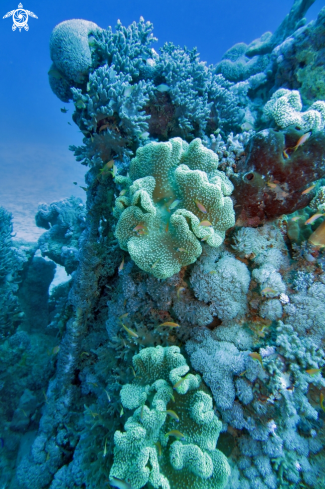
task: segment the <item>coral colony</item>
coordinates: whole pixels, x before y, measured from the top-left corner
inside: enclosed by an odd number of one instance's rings
[[[292,489],[325,487],[325,235],[325,7],[316,20],[306,25],[303,17],[314,0],[295,0],[292,10],[274,34],[267,33],[249,45],[240,43],[228,50],[219,64],[207,66],[196,52],[167,43],[156,53],[151,23],[143,21],[105,30],[86,20],[66,20],[54,28],[50,40],[49,86],[62,102],[74,101],[73,120],[83,134],[83,145],[71,148],[78,161],[87,166],[85,189],[86,204],[73,197],[39,207],[35,223],[46,230],[35,246],[13,240],[10,214],[0,208],[0,390],[0,487],[15,489],[99,489],[109,487],[133,489]],[[56,264],[64,266],[71,279],[48,292]]]

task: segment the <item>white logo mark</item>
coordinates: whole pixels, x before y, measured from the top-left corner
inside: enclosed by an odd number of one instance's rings
[[[23,27],[27,32],[29,29],[29,27],[27,23],[28,21],[28,16],[34,17],[34,18],[38,19],[38,18],[33,12],[23,9],[23,6],[20,2],[17,10],[13,10],[9,12],[3,16],[3,19],[7,18],[11,16],[13,17],[13,21],[12,30],[14,31],[18,28],[20,32]]]

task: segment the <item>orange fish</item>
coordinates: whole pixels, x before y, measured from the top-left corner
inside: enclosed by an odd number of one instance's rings
[[[316,185],[314,184],[302,192],[302,195],[308,194],[313,188],[315,188]]]
[[[168,221],[165,228],[165,232],[167,233],[169,229],[169,221]]]
[[[168,322],[165,322],[159,325],[160,326],[166,326],[173,327],[177,328],[181,326],[180,325],[174,322],[166,321]]]
[[[137,231],[145,229],[145,227],[144,223],[141,223],[139,224],[131,231],[136,232],[137,232]]]
[[[312,376],[314,376],[321,372],[322,370],[321,368],[315,369],[317,368],[314,368],[306,370],[306,374],[307,373]]]
[[[287,150],[286,149],[284,150],[283,151],[283,155],[285,159],[288,159],[289,157],[288,153],[287,155]],[[290,148],[286,148],[288,149]]]
[[[206,214],[207,212],[206,208],[204,207],[202,203],[201,204],[198,200],[194,200],[195,203],[197,207],[202,213]]]
[[[124,256],[122,260],[122,261],[118,268],[118,271],[122,271],[124,267]]]
[[[325,412],[324,400],[324,396],[323,393],[320,393],[320,405],[323,411]]]
[[[312,224],[320,217],[325,215],[324,213],[317,213],[315,214],[308,219],[305,223],[305,225]]]
[[[212,224],[207,220],[203,220],[205,221],[201,221],[199,225],[201,226],[208,227],[212,227]]]
[[[312,131],[308,131],[310,132],[304,134],[304,135],[300,137],[296,145],[292,148],[290,148],[294,150],[294,153],[298,148],[299,147],[303,144],[308,140],[312,133]]]
[[[264,369],[264,368],[261,355],[259,353],[253,352],[254,353],[250,353],[249,356],[255,360],[259,361],[259,362],[261,365],[263,369]]]
[[[101,132],[109,127],[109,124],[105,124],[100,127],[98,132],[101,133]]]
[[[204,237],[200,240],[203,241],[207,241],[208,238],[209,240],[210,235],[208,235]]]

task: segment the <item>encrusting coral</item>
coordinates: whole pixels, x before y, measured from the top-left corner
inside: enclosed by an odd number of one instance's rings
[[[134,489],[139,489],[149,483],[150,487],[166,489],[182,489],[187,486],[196,489],[221,489],[225,487],[229,474],[229,466],[226,458],[216,447],[221,425],[213,411],[212,400],[205,389],[200,389],[201,379],[199,375],[190,374],[188,366],[178,347],[165,347],[158,346],[144,349],[132,358],[135,375],[134,383],[123,385],[121,392],[121,401],[124,408],[134,411],[125,424],[125,432],[117,431],[114,436],[115,445],[113,465],[110,474],[110,480],[119,479],[125,481]]]
[[[166,278],[176,273],[184,266],[193,263],[203,251],[199,239],[206,241],[212,247],[220,246],[224,238],[226,230],[234,224],[234,215],[232,201],[229,196],[233,188],[231,183],[223,172],[218,171],[218,156],[204,147],[198,138],[189,144],[177,137],[167,143],[151,143],[137,150],[137,156],[131,161],[129,177],[117,176],[115,181],[123,186],[124,195],[117,198],[114,214],[119,219],[115,233],[121,248],[129,252],[131,257],[140,268],[159,278]]]

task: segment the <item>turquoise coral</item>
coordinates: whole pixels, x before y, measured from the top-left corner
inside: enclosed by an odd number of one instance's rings
[[[321,101],[314,102],[307,111],[301,113],[302,107],[301,97],[299,91],[295,90],[279,89],[274,93],[269,101],[264,108],[264,113],[268,119],[274,119],[277,126],[283,129],[291,125],[295,125],[306,131],[314,130],[315,131],[320,131],[324,129],[325,125],[325,102]]]
[[[165,143],[151,143],[138,149],[136,157],[131,161],[129,177],[117,176],[116,182],[126,187],[127,191],[124,195],[117,198],[114,214],[119,219],[115,233],[121,248],[130,253],[131,257],[140,268],[158,278],[164,279],[176,273],[184,266],[194,263],[203,250],[199,240],[204,240],[212,247],[219,247],[224,239],[226,230],[234,225],[234,214],[232,201],[230,197],[233,187],[231,183],[224,173],[218,170],[218,156],[203,146],[200,139],[195,139],[189,144],[179,138],[175,138]],[[207,228],[199,223],[207,219],[213,225]],[[142,233],[133,230],[140,224]],[[203,212],[199,207],[203,204]]]
[[[124,408],[135,410],[125,424],[125,432],[115,431],[115,439],[114,462],[110,474],[111,481],[114,477],[125,481],[134,489],[139,489],[149,483],[149,487],[167,489],[182,489],[189,487],[196,489],[221,489],[225,487],[230,471],[226,457],[215,448],[222,425],[213,412],[212,398],[203,389],[199,389],[202,380],[199,375],[188,374],[189,368],[178,346],[166,347],[157,346],[144,349],[132,358],[136,376],[133,383],[124,385],[121,391],[121,400]],[[172,435],[166,436],[171,430],[179,430],[179,440],[173,441]],[[167,415],[168,410],[177,414],[179,422]],[[174,389],[172,387],[186,375],[185,380]]]

